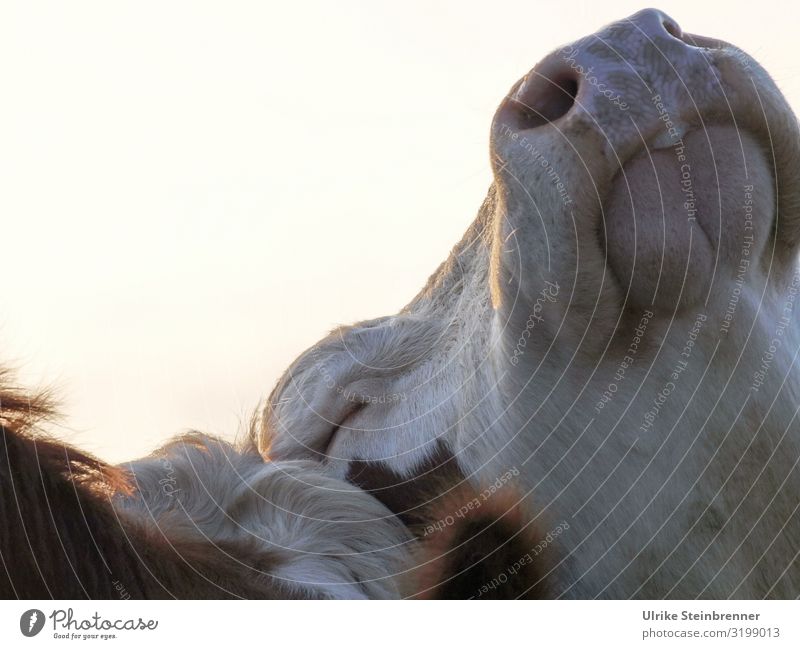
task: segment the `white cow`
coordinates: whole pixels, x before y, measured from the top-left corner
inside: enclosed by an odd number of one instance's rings
[[[794,264],[800,229],[800,135],[793,112],[767,73],[740,49],[721,41],[684,34],[672,18],[648,9],[551,53],[509,91],[492,123],[490,151],[494,180],[474,223],[420,293],[400,313],[338,329],[299,357],[276,386],[254,438],[261,453],[275,459],[322,459],[329,473],[369,489],[406,520],[419,504],[419,481],[437,476],[448,459],[483,493],[472,508],[501,497],[511,504],[519,500],[527,514],[525,529],[537,543],[518,563],[535,563],[539,576],[522,591],[549,597],[796,597],[800,592],[800,451],[797,293],[800,283]],[[455,503],[453,516],[431,523],[430,528],[446,528],[466,503]],[[473,595],[480,598],[494,587],[488,582]]]

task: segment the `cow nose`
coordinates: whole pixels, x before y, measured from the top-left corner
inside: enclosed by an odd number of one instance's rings
[[[695,37],[685,36],[677,22],[660,10],[646,9],[630,17],[608,26],[594,34],[553,52],[537,64],[509,95],[513,109],[516,126],[521,129],[531,129],[561,120],[575,112],[600,103],[615,105],[624,111],[639,94],[642,86],[655,93],[660,89],[650,87],[653,66],[660,68],[671,67],[679,73],[682,61],[691,59],[699,48]]]

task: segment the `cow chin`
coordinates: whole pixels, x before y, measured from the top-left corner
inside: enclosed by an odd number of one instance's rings
[[[762,148],[754,136],[731,125],[714,125],[689,131],[679,140],[660,147],[648,147],[625,162],[613,180],[602,206],[608,264],[620,282],[629,302],[643,306],[656,305],[668,310],[673,307],[694,305],[706,302],[712,287],[728,281],[734,274],[741,259],[759,259],[766,248],[774,219],[775,199],[773,172]]]

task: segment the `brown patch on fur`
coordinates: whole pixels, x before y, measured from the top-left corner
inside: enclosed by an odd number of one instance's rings
[[[417,567],[413,576],[417,598],[434,599],[547,599],[551,593],[546,575],[548,563],[530,555],[542,535],[520,503],[519,494],[509,486],[506,493],[496,493],[484,498],[485,491],[479,491],[465,483],[429,512],[429,523],[419,549]]]
[[[346,480],[370,494],[380,501],[406,525],[415,532],[417,527],[425,524],[428,519],[428,513],[438,500],[446,496],[448,490],[452,489],[465,482],[465,478],[452,454],[446,446],[440,441],[430,457],[416,469],[411,477],[405,478],[397,474],[385,462],[374,462],[357,459],[350,462]]]
[[[476,490],[465,477],[452,453],[444,443],[438,443],[433,454],[408,477],[399,476],[385,462],[373,462],[357,459],[350,463],[347,480],[376,497],[403,521],[419,539],[416,566],[407,580],[406,589],[409,597],[432,599],[510,599],[515,598],[546,599],[550,592],[545,574],[551,562],[539,557],[528,562],[527,558],[544,536],[521,506],[519,495],[510,483],[497,489]]]

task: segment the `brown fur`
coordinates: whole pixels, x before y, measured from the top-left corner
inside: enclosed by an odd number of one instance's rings
[[[346,478],[379,499],[413,531],[419,540],[415,567],[408,579],[409,597],[428,599],[543,599],[549,596],[547,573],[556,550],[533,561],[524,561],[544,536],[523,510],[518,493],[510,485],[486,497],[466,479],[448,448],[440,443],[430,458],[409,477],[398,476],[382,462],[352,461]]]
[[[189,528],[133,520],[113,507],[112,497],[121,493],[136,497],[125,472],[44,434],[39,425],[55,416],[53,402],[46,393],[30,395],[8,386],[8,372],[0,372],[0,522],[0,597],[30,599],[57,598],[286,598],[298,595],[267,574],[281,560],[276,551],[268,551],[248,542],[213,544]],[[496,493],[466,513],[465,504],[479,499],[480,493],[468,483],[447,447],[440,445],[432,458],[409,479],[402,479],[380,463],[355,461],[347,478],[385,503],[418,536],[417,566],[409,575],[406,588],[409,597],[452,599],[546,597],[546,582],[541,561],[513,567],[533,545],[537,537],[516,501],[514,489]],[[503,583],[486,589],[502,575]]]
[[[0,592],[1,598],[171,598],[292,597],[291,593],[267,575],[275,557],[244,544],[213,545],[203,539],[184,536],[150,525],[130,521],[113,509],[110,498],[116,492],[129,489],[124,472],[43,434],[38,425],[55,413],[51,399],[45,394],[30,395],[8,386],[8,371],[0,371]]]
[[[506,494],[495,494],[483,501],[479,492],[466,483],[453,491],[429,513],[432,521],[446,521],[439,529],[428,528],[422,542],[413,580],[417,589],[416,596],[421,598],[442,599],[544,599],[552,597],[547,578],[547,567],[552,563],[539,556],[530,561],[525,560],[543,536],[519,503],[519,495],[513,490]],[[466,510],[465,505],[471,502],[483,502],[477,509]]]

